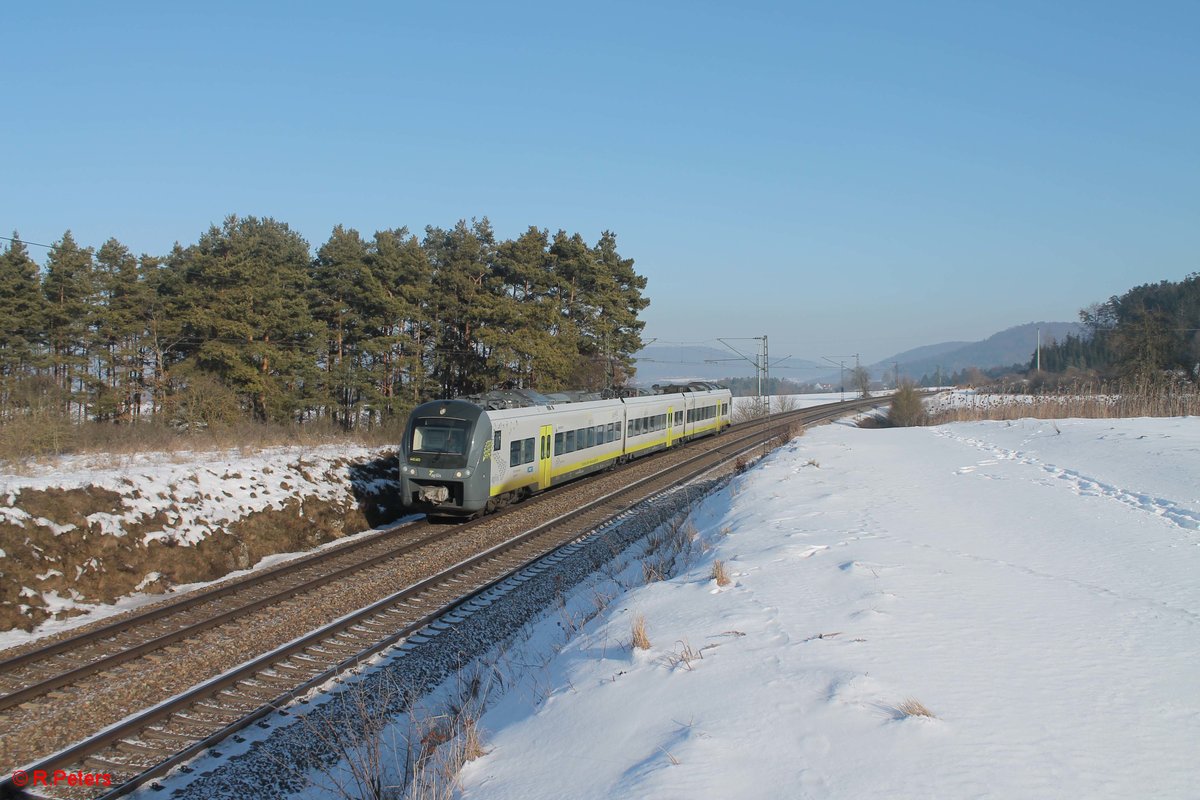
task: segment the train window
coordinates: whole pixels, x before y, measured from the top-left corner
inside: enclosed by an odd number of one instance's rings
[[[617,439],[620,439],[622,435],[622,422],[619,421],[615,423],[615,434]]]
[[[595,439],[597,445],[603,445],[605,442],[605,425],[599,425],[595,427]]]
[[[530,437],[523,441],[523,452],[522,463],[532,463],[535,459],[534,438]]]
[[[570,453],[575,451],[575,432],[573,430],[565,432],[565,448],[564,452]]]
[[[471,423],[465,420],[442,417],[417,418],[413,426],[409,452],[419,452],[441,454],[465,455],[469,439]]]
[[[502,438],[501,431],[495,431],[493,439],[493,452],[499,452],[501,447]]]
[[[554,443],[554,455],[561,455],[564,451],[564,434],[561,432],[555,434]]]
[[[510,445],[510,453],[509,462],[510,466],[517,466],[521,464],[521,442],[518,440],[513,440]]]
[[[606,427],[606,443],[610,443],[615,441],[615,432],[613,423],[608,423]]]

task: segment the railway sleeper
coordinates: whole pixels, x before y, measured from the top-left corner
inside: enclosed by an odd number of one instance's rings
[[[273,685],[278,687],[291,688],[296,685],[296,681],[294,677],[279,675],[274,675],[261,673],[255,676],[255,680],[269,685]]]
[[[144,770],[146,768],[136,764],[106,759],[100,756],[92,755],[83,760],[82,765],[91,771],[107,773],[113,776],[113,784],[118,785],[121,781],[118,776],[131,776]],[[159,750],[160,757],[156,761],[163,760],[173,753]]]
[[[206,735],[214,731],[213,724],[193,717],[189,717],[176,714],[171,719],[171,726],[190,731],[196,731]]]
[[[314,674],[313,666],[297,665],[290,661],[287,661],[272,665],[271,670],[277,674],[286,673],[290,673],[294,675],[301,675],[306,676]]]
[[[150,766],[161,760],[163,749],[135,740],[121,740],[113,746],[119,752],[132,756],[148,760],[139,763],[146,763],[146,766]]]
[[[148,744],[153,747],[152,743],[156,741],[168,743],[173,747],[180,743],[187,744],[193,743],[198,740],[195,736],[185,733],[170,729],[160,728],[146,728],[138,733],[138,737],[144,741],[149,740]]]
[[[217,721],[224,723],[233,721],[243,716],[241,712],[231,710],[227,707],[212,704],[204,699],[195,703],[192,708],[199,714],[204,714],[213,718]]]
[[[226,703],[225,707],[242,712],[247,712],[261,705],[261,701],[244,690],[249,688],[239,683],[237,687],[224,689],[219,692],[218,696]]]

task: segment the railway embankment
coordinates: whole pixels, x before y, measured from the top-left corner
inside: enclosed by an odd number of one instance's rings
[[[220,579],[272,555],[307,550],[398,517],[394,450],[329,445],[315,448],[279,447],[244,454],[237,451],[156,453],[123,456],[66,458],[14,472],[0,471],[0,645],[16,643],[2,632],[22,631],[88,613],[132,596],[162,594],[187,584]]]

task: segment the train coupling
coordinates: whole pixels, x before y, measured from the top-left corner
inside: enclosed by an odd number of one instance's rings
[[[427,486],[420,486],[418,494],[419,498],[422,502],[437,504],[443,503],[450,499],[450,492],[449,487],[442,485],[431,485]]]

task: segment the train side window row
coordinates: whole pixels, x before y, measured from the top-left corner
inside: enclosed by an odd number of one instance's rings
[[[528,463],[532,463],[535,459],[535,449],[534,438],[530,437],[523,440],[515,440],[511,442],[509,463],[510,467],[517,466]]]
[[[613,442],[621,438],[622,422],[616,422],[556,433],[554,439],[554,454],[559,455],[573,452]]]
[[[634,436],[665,429],[666,425],[667,415],[664,414],[630,420],[630,436]]]
[[[689,423],[698,422],[712,418],[717,415],[717,406],[710,406],[701,408],[687,410],[687,420]]]

